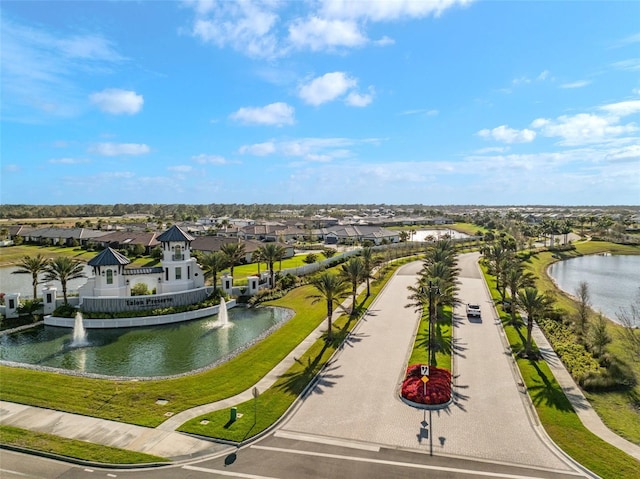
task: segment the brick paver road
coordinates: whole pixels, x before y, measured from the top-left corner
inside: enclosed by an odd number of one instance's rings
[[[406,308],[409,285],[415,284],[420,262],[403,266],[380,295],[354,332],[352,337],[321,377],[318,384],[282,428],[282,434],[304,436],[314,440],[342,440],[421,450],[440,454],[468,457],[568,471],[573,469],[572,465],[537,433],[528,410],[528,404],[518,386],[510,355],[506,354],[490,298],[476,264],[478,255],[462,255],[459,299],[463,302],[476,302],[482,305],[482,322],[467,320],[462,304],[456,308],[454,383],[456,402],[443,410],[430,412],[406,406],[398,397],[398,392],[416,329],[418,316],[411,308]]]

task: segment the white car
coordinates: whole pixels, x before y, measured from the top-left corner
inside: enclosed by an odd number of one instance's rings
[[[479,305],[478,304],[468,303],[466,307],[467,318],[468,317],[476,317],[480,318],[481,316],[481,310]]]

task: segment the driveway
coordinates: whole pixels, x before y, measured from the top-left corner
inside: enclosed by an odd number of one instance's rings
[[[576,470],[569,461],[536,432],[538,425],[532,422],[527,399],[518,387],[512,360],[501,341],[501,329],[477,264],[478,254],[467,254],[460,257],[461,275],[459,297],[462,303],[455,308],[454,403],[442,410],[430,412],[409,407],[399,399],[398,394],[419,318],[413,308],[405,308],[408,301],[408,286],[415,284],[421,264],[417,262],[403,266],[391,280],[354,331],[350,339],[323,373],[315,387],[276,435],[313,441],[342,442],[357,447],[366,447],[369,443],[390,447],[424,451],[435,454],[466,457],[538,467],[567,472]],[[482,305],[482,321],[471,322],[465,317],[465,302],[476,302]]]

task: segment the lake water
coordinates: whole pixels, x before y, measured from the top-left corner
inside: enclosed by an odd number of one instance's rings
[[[416,230],[415,234],[411,237],[411,241],[420,242],[424,242],[426,237],[433,237],[433,239],[437,240],[448,234],[452,238],[457,239],[464,238],[468,238],[469,235],[450,229],[444,228],[446,229],[438,229]]]
[[[549,274],[563,291],[575,295],[580,282],[588,282],[591,304],[594,309],[601,312],[610,319],[617,321],[617,315],[623,307],[628,309],[635,300],[640,291],[640,255],[588,255],[558,262],[551,265],[548,270]]]

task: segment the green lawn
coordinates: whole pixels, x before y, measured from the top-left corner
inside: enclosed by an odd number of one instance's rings
[[[452,311],[451,307],[446,307],[443,313],[443,318],[438,321],[435,325],[434,336],[434,345],[437,345],[435,360],[436,360],[435,366],[452,371]],[[428,332],[429,326],[428,315],[424,314],[419,324],[412,352],[409,359],[408,364],[429,364],[428,351]]]
[[[71,458],[106,464],[144,464],[168,462],[168,459],[147,454],[76,440],[68,439],[49,434],[30,431],[9,426],[0,425],[0,443],[30,450],[50,453]]]
[[[547,365],[544,361],[535,361],[518,358],[517,363],[531,399],[542,424],[548,434],[557,445],[579,463],[604,478],[635,479],[640,476],[640,462],[602,440],[584,427]],[[510,316],[498,308],[508,341],[514,354],[523,349],[526,332],[526,326],[515,327],[509,324]],[[486,268],[482,268],[494,301],[499,303],[500,295],[495,289],[495,278],[486,273]]]

